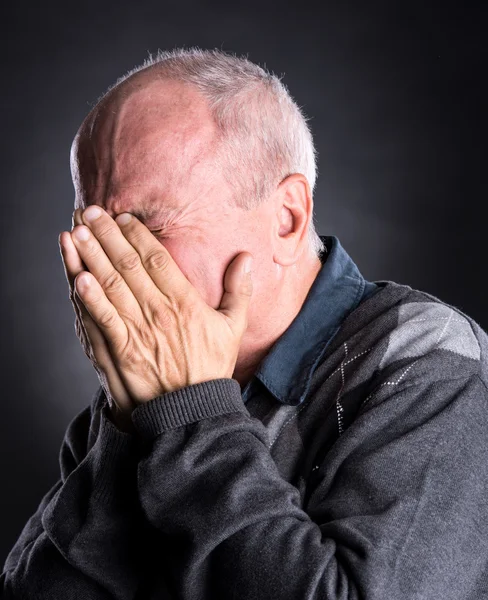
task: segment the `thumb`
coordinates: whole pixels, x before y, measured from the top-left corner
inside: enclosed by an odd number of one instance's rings
[[[236,256],[228,266],[224,276],[224,291],[218,311],[225,315],[230,320],[230,324],[236,335],[242,336],[247,327],[247,314],[253,289],[252,280],[252,254],[245,252]],[[247,264],[250,270],[246,272]]]

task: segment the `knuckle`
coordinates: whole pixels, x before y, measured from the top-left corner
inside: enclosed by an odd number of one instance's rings
[[[98,320],[99,324],[104,328],[110,328],[114,325],[116,320],[115,318],[115,314],[111,311],[103,311],[98,318]]]
[[[104,291],[109,292],[115,292],[121,289],[122,284],[123,286],[124,281],[122,277],[118,271],[114,270],[109,272],[106,276],[101,279],[100,284]]]
[[[133,223],[129,223],[127,227],[131,229],[130,236],[131,236],[130,241],[132,245],[137,247],[140,243],[143,243],[146,238],[146,236],[147,232],[143,228],[139,229],[137,226],[136,228],[132,227]]]
[[[145,261],[145,266],[147,270],[160,271],[165,270],[168,264],[168,259],[167,255],[163,252],[158,251],[154,251],[146,256]]]
[[[116,265],[116,268],[122,270],[120,271],[129,272],[136,271],[140,269],[141,263],[140,258],[138,254],[133,252],[130,252],[120,258]]]
[[[178,298],[174,310],[179,314],[184,315],[184,316],[188,322],[192,322],[200,316],[201,312],[201,306],[194,302],[189,302]]]
[[[100,250],[100,246],[91,242],[92,241],[88,241],[85,246],[84,248],[84,252],[88,261],[97,261],[101,255]],[[83,259],[86,263],[84,256]]]
[[[109,224],[107,225],[99,225],[96,231],[96,237],[100,239],[104,239],[108,237],[113,235],[115,231],[114,227]]]
[[[147,302],[144,306],[144,311],[147,320],[150,325],[149,327],[149,331],[153,336],[155,331],[162,331],[174,328],[177,324],[178,320],[181,315],[177,310],[175,305],[171,302]]]
[[[159,308],[152,308],[150,312],[150,321],[153,326],[156,330],[162,331],[170,329],[174,327],[175,321],[173,317],[173,313],[165,308],[157,307]]]

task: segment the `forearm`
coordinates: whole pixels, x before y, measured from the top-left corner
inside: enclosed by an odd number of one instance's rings
[[[320,528],[302,509],[298,490],[281,478],[268,450],[264,426],[239,408],[237,381],[221,380],[220,399],[216,395],[207,403],[195,409],[201,415],[205,408],[214,413],[219,402],[225,414],[210,416],[195,423],[182,426],[175,410],[159,401],[160,417],[140,413],[133,418],[143,435],[149,436],[160,428],[161,432],[154,440],[149,454],[139,465],[139,485],[141,501],[147,520],[165,536],[178,542],[170,557],[173,582],[182,598],[201,599],[227,597],[271,599],[360,598],[361,593],[350,573],[348,558],[338,556],[336,543],[333,537],[324,540]],[[226,394],[234,394],[235,410],[225,408]]]
[[[435,393],[439,401],[432,402],[433,385],[406,386],[400,391],[381,388],[389,396],[351,427],[339,450],[332,452],[321,465],[305,512],[298,489],[283,479],[269,451],[266,431],[261,422],[250,417],[242,403],[238,383],[231,380],[215,380],[166,395],[135,411],[133,418],[140,434],[153,441],[138,470],[139,493],[146,518],[163,536],[176,542],[169,558],[173,583],[181,599],[208,600],[213,598],[335,600],[366,598],[408,600],[414,596],[432,600],[439,598],[459,599],[473,586],[463,553],[467,546],[456,541],[466,539],[466,525],[471,522],[472,500],[481,494],[477,479],[469,475],[475,471],[484,483],[488,476],[485,462],[476,439],[468,445],[455,420],[469,395],[483,401],[475,380],[440,381]],[[457,513],[446,522],[443,511],[448,504]],[[464,444],[462,470],[457,457],[459,445]],[[450,456],[448,461],[438,459],[439,448]],[[457,497],[452,507],[446,499]],[[456,468],[456,480],[449,474]],[[411,408],[425,406],[424,412]],[[411,579],[414,571],[422,576]],[[412,447],[422,450],[412,454]]]
[[[301,508],[299,491],[280,477],[272,460],[266,457],[263,441],[249,431],[249,424],[239,423],[240,416],[219,417],[219,438],[213,437],[213,432],[202,425],[197,426],[207,443],[204,453],[213,462],[211,472],[199,464],[202,454],[193,455],[184,442],[179,447],[174,445],[174,433],[170,448],[166,447],[164,434],[156,441],[152,456],[141,465],[140,476],[141,500],[147,519],[167,538],[178,541],[170,556],[173,582],[182,598],[193,599],[229,598],[271,600],[335,598],[353,599],[362,597],[349,573],[348,560],[337,558],[335,539],[323,539],[320,528]],[[172,465],[171,470],[159,466],[164,462]],[[340,595],[333,590],[342,590]]]

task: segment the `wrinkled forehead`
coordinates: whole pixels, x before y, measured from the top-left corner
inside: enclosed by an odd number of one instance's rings
[[[162,183],[168,188],[188,183],[194,170],[213,155],[218,135],[206,103],[192,86],[166,81],[157,81],[128,91],[122,90],[101,102],[88,116],[80,128],[72,147],[71,163],[73,178],[77,194],[90,197],[89,203],[102,203],[111,195],[117,195],[121,190],[151,186]]]

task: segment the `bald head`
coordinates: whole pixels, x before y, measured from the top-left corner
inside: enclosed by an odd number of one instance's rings
[[[314,143],[304,115],[278,77],[245,58],[219,51],[192,48],[160,51],[119,79],[105,95],[86,120],[74,145],[72,165],[78,205],[83,206],[88,195],[92,202],[101,203],[105,194],[108,212],[125,204],[121,201],[108,202],[110,197],[118,198],[120,192],[127,184],[123,182],[124,163],[117,171],[114,158],[123,156],[116,143],[123,146],[126,134],[146,137],[146,145],[135,138],[128,143],[134,145],[132,154],[126,162],[131,166],[137,166],[135,179],[133,167],[125,176],[133,187],[157,174],[164,183],[164,191],[190,198],[196,191],[185,189],[196,182],[195,173],[199,176],[198,189],[203,189],[212,182],[225,192],[225,203],[251,211],[270,199],[282,181],[291,174],[302,174],[309,184],[311,198],[316,176]],[[314,258],[324,249],[311,218],[309,222],[307,250]],[[93,141],[102,120],[102,135],[96,137],[104,143],[97,155]],[[164,131],[151,137],[162,124]],[[122,118],[127,111],[133,122]],[[158,189],[158,202],[163,199]],[[110,154],[106,148],[110,140]]]
[[[259,227],[252,236],[253,216],[242,217],[243,210],[228,205],[232,192],[216,159],[216,149],[220,140],[217,128],[205,100],[193,85],[159,77],[156,69],[149,69],[131,77],[111,90],[92,110],[82,124],[72,145],[71,166],[76,195],[76,206],[83,208],[92,204],[99,204],[113,217],[123,212],[130,212],[139,218],[169,250],[182,271],[210,305],[218,307],[222,293],[222,279],[227,262],[240,251],[238,247],[245,238],[248,244],[259,241]]]

